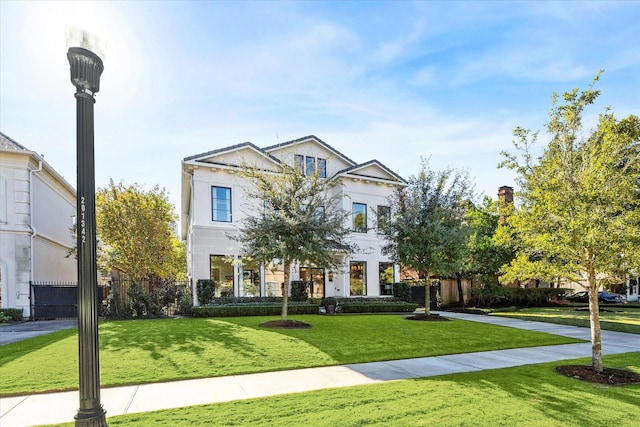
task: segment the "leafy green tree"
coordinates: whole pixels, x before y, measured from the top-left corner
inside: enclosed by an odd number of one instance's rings
[[[125,186],[122,182],[116,183],[110,180],[109,185],[96,191],[96,212],[97,234],[101,247],[100,266],[108,271],[113,268],[122,271],[127,276],[135,281],[151,278],[181,278],[185,276],[186,262],[184,245],[179,240],[173,231],[177,217],[165,191],[157,186],[146,192],[139,184]]]
[[[468,212],[468,223],[471,229],[468,245],[468,256],[465,268],[465,276],[486,286],[499,285],[499,278],[502,266],[509,263],[515,255],[511,245],[502,244],[494,238],[500,222],[501,214],[504,215],[504,206],[501,213],[500,204],[504,202],[493,200],[486,195],[480,205],[471,205]]]
[[[469,230],[465,220],[467,203],[473,196],[473,189],[467,173],[450,169],[439,171],[431,170],[427,161],[423,159],[420,173],[409,178],[407,187],[398,190],[390,202],[392,213],[388,225],[378,230],[385,240],[382,251],[398,263],[416,270],[425,278],[425,314],[430,315],[430,279],[431,275],[452,276],[462,269]]]
[[[623,281],[631,270],[638,267],[638,248],[640,244],[640,119],[632,115],[620,120],[616,119],[609,109],[600,114],[596,129],[583,134],[582,118],[585,107],[592,105],[600,93],[592,87],[601,75],[598,74],[589,88],[583,91],[577,89],[564,93],[561,99],[554,93],[547,131],[551,137],[541,156],[534,155],[533,148],[539,135],[519,127],[514,130],[516,154],[503,153],[505,160],[501,165],[517,171],[520,189],[518,205],[513,214],[508,216],[503,231],[505,236],[511,235],[518,249],[517,257],[505,268],[501,281],[506,283],[534,278],[550,281],[563,280],[579,284],[589,290],[589,300],[593,369],[599,372],[603,371],[598,295],[598,290],[607,283]]]
[[[243,255],[266,265],[276,259],[281,260],[284,270],[282,321],[287,321],[290,268],[293,261],[313,264],[319,268],[338,268],[341,264],[341,258],[353,252],[354,247],[345,240],[351,231],[346,226],[349,213],[342,209],[341,193],[336,182],[321,177],[318,170],[315,174],[306,175],[300,170],[283,163],[279,173],[265,171],[249,165],[243,165],[241,174],[251,185],[244,191],[249,202],[245,210],[247,215],[243,221],[237,235],[228,236],[240,242]]]

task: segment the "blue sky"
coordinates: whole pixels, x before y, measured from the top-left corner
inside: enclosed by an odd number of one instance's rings
[[[110,180],[164,187],[179,212],[180,162],[184,157],[247,141],[266,146],[314,134],[358,163],[376,159],[406,178],[418,171],[421,157],[429,158],[433,169],[451,167],[468,170],[479,192],[495,197],[499,185],[514,185],[513,172],[496,168],[503,150],[512,150],[512,129],[518,126],[542,131],[547,121],[552,93],[587,87],[599,69],[606,70],[597,86],[602,92],[596,106],[588,111],[587,125],[608,105],[618,117],[640,113],[640,1],[491,2],[399,1],[286,2],[248,1],[31,2],[0,1],[0,131],[41,155],[75,187],[75,102],[66,57],[65,26],[80,21],[107,42],[105,68],[95,106],[96,184],[103,187]]]

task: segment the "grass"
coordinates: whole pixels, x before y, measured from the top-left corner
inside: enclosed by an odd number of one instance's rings
[[[490,314],[493,315],[514,318],[522,320],[530,320],[584,327],[589,328],[589,313],[588,308],[582,307],[570,306],[568,307],[526,308],[511,312],[505,312],[495,311]],[[600,312],[600,321],[602,329],[621,332],[640,334],[640,309],[636,308],[629,308],[622,305],[615,306],[605,306]]]
[[[390,315],[324,316],[311,315],[290,317],[312,324],[314,328],[306,330],[279,330],[263,328],[259,324],[273,317],[252,317],[223,319],[167,319],[135,321],[104,322],[99,325],[100,342],[101,383],[103,387],[136,384],[310,367],[502,349],[579,342],[572,339],[536,332],[456,320],[445,322],[421,322],[405,320],[403,316]],[[72,329],[5,345],[0,353],[0,392],[2,396],[77,388],[77,331]]]
[[[110,417],[108,421],[110,426],[188,426],[197,425],[226,426],[373,426],[520,426],[610,426],[629,427],[638,425],[638,403],[640,399],[640,385],[621,387],[601,386],[572,379],[555,373],[554,368],[558,363],[544,364],[410,380],[393,381],[380,384],[331,389],[263,398]],[[604,357],[606,366],[629,369],[640,373],[640,352]],[[588,359],[560,362],[559,364],[589,363]],[[73,426],[72,422],[61,426]]]

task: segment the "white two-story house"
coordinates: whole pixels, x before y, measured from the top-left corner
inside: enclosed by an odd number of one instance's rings
[[[312,283],[310,290],[313,297],[335,296],[343,297],[379,296],[392,294],[389,284],[399,280],[399,269],[389,258],[381,253],[382,241],[376,230],[378,223],[389,215],[389,198],[397,188],[406,185],[406,181],[377,160],[357,163],[315,136],[309,136],[261,149],[249,142],[187,157],[182,161],[181,236],[186,243],[188,276],[194,283],[201,279],[212,279],[218,284],[217,295],[250,296],[280,296],[284,273],[278,259],[267,265],[259,265],[243,259],[238,243],[229,237],[241,226],[243,218],[251,214],[251,207],[244,190],[250,185],[239,173],[241,165],[252,165],[267,171],[280,172],[282,162],[299,168],[307,173],[318,171],[325,179],[337,181],[341,208],[351,214],[348,226],[352,231],[350,239],[359,249],[351,255],[341,255],[341,267],[334,270],[325,270],[312,265],[293,263],[290,274],[291,280],[304,280]]]
[[[66,256],[75,243],[71,231],[76,210],[76,193],[74,188],[44,160],[42,156],[32,151],[0,132],[0,307],[21,309],[25,318],[31,316],[30,282],[58,282],[75,283],[77,279],[77,262],[74,257]]]

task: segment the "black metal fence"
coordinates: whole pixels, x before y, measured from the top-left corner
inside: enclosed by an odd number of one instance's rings
[[[104,284],[98,286],[97,301],[101,316],[130,317],[129,313],[139,308],[142,299],[148,306],[152,304],[158,308],[161,313],[154,313],[171,316],[177,313],[179,304],[178,296],[190,295],[190,281],[145,280],[136,282],[126,279],[114,279]],[[72,319],[77,317],[78,301],[77,282],[50,282],[44,281],[36,282],[30,281],[31,320]],[[143,310],[149,308],[143,306]]]
[[[30,281],[31,320],[41,320],[60,319],[77,318],[77,283],[73,282],[36,282]],[[109,292],[106,286],[99,286],[98,293],[98,304],[100,305]]]

